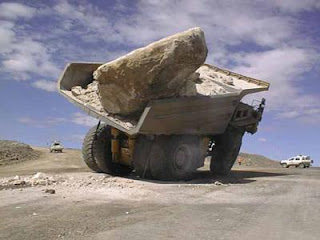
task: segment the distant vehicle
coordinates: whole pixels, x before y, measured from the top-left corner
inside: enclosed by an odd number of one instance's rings
[[[55,141],[51,144],[50,149],[51,154],[53,152],[58,152],[62,153],[62,152],[64,148],[60,142],[59,141]]]
[[[310,156],[302,155],[297,155],[299,156],[292,157],[287,160],[284,160],[280,161],[280,163],[284,168],[288,168],[289,166],[293,166],[301,168],[309,168],[313,162],[313,160],[311,160]]]

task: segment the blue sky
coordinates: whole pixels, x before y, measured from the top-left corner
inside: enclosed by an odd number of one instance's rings
[[[198,26],[204,30],[209,51],[207,63],[230,69],[243,74],[270,82],[271,86],[270,91],[254,96],[257,100],[263,96],[267,98],[267,108],[257,135],[245,135],[242,151],[261,154],[277,160],[300,154],[309,154],[320,165],[319,137],[320,133],[320,78],[320,44],[320,0],[221,1],[219,0],[151,1],[70,1],[61,1],[0,1],[0,139],[11,139],[42,146],[55,139],[60,139],[67,147],[80,147],[84,135],[97,121],[82,112],[59,95],[56,90],[56,82],[66,63],[74,61],[88,61],[107,62],[132,50],[174,33]]]

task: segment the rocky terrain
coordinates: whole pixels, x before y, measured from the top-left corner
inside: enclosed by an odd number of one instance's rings
[[[242,153],[240,153],[238,157],[238,158],[242,158],[243,160],[241,164],[243,166],[257,167],[266,168],[280,168],[281,166],[279,163],[279,161],[272,160],[264,156],[256,154]],[[236,161],[235,165],[239,165]]]
[[[0,177],[21,175],[28,174],[34,174],[38,172],[64,172],[85,171],[89,171],[86,166],[82,159],[81,150],[75,149],[64,149],[64,153],[50,153],[49,148],[37,147],[32,147],[26,144],[14,142],[10,142],[6,141],[6,144],[2,144],[2,147],[0,148],[0,152],[4,152],[8,155],[13,156],[26,156],[24,157],[18,157],[14,160],[8,161],[4,164],[0,165]]]
[[[267,162],[269,167],[241,166],[235,165],[229,177],[211,176],[207,166],[200,169],[192,181],[168,182],[154,181],[141,179],[133,174],[126,177],[116,177],[105,174],[93,173],[82,163],[80,150],[67,149],[62,153],[50,153],[47,148],[34,147],[35,151],[42,153],[37,158],[13,164],[0,166],[0,239],[144,239],[244,239],[248,240],[265,239],[318,239],[320,232],[318,226],[320,213],[319,196],[320,173],[318,168],[302,169],[272,168],[268,159],[258,156],[240,154],[254,162]]]
[[[0,140],[0,166],[10,164],[17,163],[19,162],[38,158],[41,154],[39,151],[35,150],[28,145],[20,142],[12,141]]]

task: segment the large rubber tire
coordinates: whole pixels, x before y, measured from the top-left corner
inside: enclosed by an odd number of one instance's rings
[[[167,165],[167,155],[166,151],[167,147],[167,137],[161,136],[156,136],[155,138],[151,139],[144,135],[140,135],[136,141],[135,150],[134,154],[133,161],[134,168],[137,174],[138,175],[143,178],[148,178],[160,180],[169,180]]]
[[[150,178],[151,178],[150,170],[148,165],[150,152],[153,144],[153,140],[148,138],[148,137],[143,135],[139,135],[137,139],[135,144],[135,148],[133,158],[133,166],[135,170],[136,174],[143,178],[145,177]]]
[[[200,138],[196,136],[174,136],[169,139],[168,144],[168,158],[167,156],[168,162],[167,161],[168,169],[168,173],[169,179],[174,180],[190,180],[197,168],[199,160],[203,159],[204,161],[204,156],[201,156],[200,142]]]
[[[141,136],[137,139],[133,162],[136,173],[140,176],[160,180],[189,180],[192,176],[196,169],[197,163],[200,158],[200,138],[191,136],[157,136],[152,140],[145,136]],[[177,164],[178,160],[182,160],[181,164]]]
[[[97,166],[96,159],[94,156],[93,151],[93,146],[95,142],[97,127],[96,125],[89,130],[84,139],[82,149],[82,153],[84,161],[88,167],[92,170],[96,172],[102,172],[102,170]]]
[[[224,134],[216,137],[215,141],[215,145],[211,153],[211,159],[210,170],[216,175],[227,175],[230,171],[233,165],[236,160],[240,150],[242,142],[242,138],[244,134],[244,130],[235,128],[230,126],[226,130]]]
[[[102,172],[114,175],[124,175],[129,174],[132,170],[132,168],[116,163],[112,163],[111,140],[111,128],[104,124],[100,124],[99,128],[96,126],[90,129],[84,140],[82,152],[83,154],[83,158],[85,162],[89,168],[96,172]]]
[[[149,172],[150,176],[154,179],[161,180],[170,180],[171,178],[170,174],[168,171],[168,166],[169,157],[167,151],[169,142],[168,141],[169,137],[165,136],[158,136],[153,143],[149,156],[148,166],[149,168]]]

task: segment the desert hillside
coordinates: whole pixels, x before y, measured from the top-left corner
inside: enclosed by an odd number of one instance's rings
[[[33,149],[30,145],[15,141],[1,140],[0,141],[0,166],[10,164],[12,164],[24,161],[38,158],[41,154],[40,151]]]
[[[281,166],[278,161],[273,160],[261,155],[256,154],[252,154],[246,153],[241,152],[238,157],[237,161],[234,166],[239,165],[239,158],[241,162],[241,166],[259,167],[268,168],[277,168],[281,167]]]

